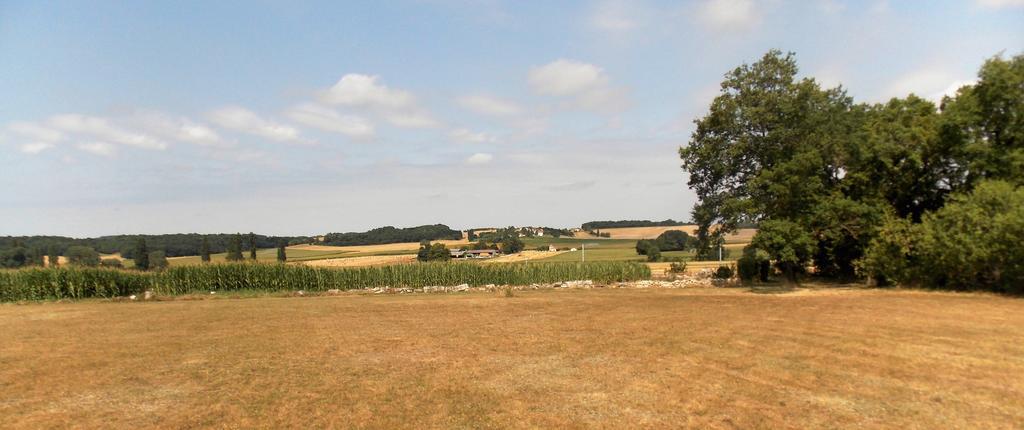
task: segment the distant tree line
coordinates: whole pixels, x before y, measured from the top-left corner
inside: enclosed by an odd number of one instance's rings
[[[608,228],[643,227],[673,226],[694,225],[691,223],[687,223],[668,219],[663,221],[635,220],[603,221],[592,221],[581,224],[581,229],[587,231],[591,231]]]
[[[937,288],[1024,293],[1024,130],[1024,55],[1006,59],[999,56],[987,60],[978,73],[978,81],[935,103],[912,94],[877,104],[855,103],[842,87],[824,88],[811,77],[799,77],[795,56],[772,50],[754,64],[743,65],[727,73],[707,115],[698,119],[689,144],[680,149],[682,164],[699,199],[691,214],[698,225],[697,254],[708,255],[723,241],[723,235],[752,222],[759,228],[739,267],[740,277],[761,277],[768,261],[792,283],[811,266],[819,276],[868,279],[879,284],[897,283]]]
[[[0,253],[16,248],[35,249],[41,250],[49,255],[52,250],[58,255],[66,255],[67,250],[73,246],[82,246],[91,248],[102,254],[120,253],[123,258],[134,258],[137,241],[141,238],[147,242],[149,249],[163,251],[167,257],[201,255],[204,242],[211,253],[225,252],[234,235],[230,234],[193,234],[139,235],[117,235],[83,239],[57,236],[10,236],[0,237]],[[254,237],[257,248],[273,248],[284,242],[290,244],[312,243],[312,238],[301,236],[267,236],[255,234]]]
[[[400,243],[440,240],[457,240],[462,238],[462,231],[454,230],[443,224],[436,224],[405,228],[397,228],[389,226],[374,229],[366,232],[330,233],[324,236],[323,244],[334,246],[371,245],[377,244]]]

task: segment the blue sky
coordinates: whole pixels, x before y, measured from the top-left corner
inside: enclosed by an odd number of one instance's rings
[[[256,231],[269,234],[307,234],[442,222],[457,228],[508,225],[574,226],[592,219],[687,219],[696,196],[686,187],[676,150],[687,143],[693,120],[704,112],[725,72],[774,48],[796,52],[802,73],[830,86],[842,84],[857,101],[876,102],[912,92],[935,100],[972,79],[986,57],[1024,53],[1024,0],[892,1],[688,1],[516,2],[453,0],[377,2],[45,2],[0,0],[0,179],[5,185],[0,207],[0,235],[41,234],[92,236],[100,234]]]

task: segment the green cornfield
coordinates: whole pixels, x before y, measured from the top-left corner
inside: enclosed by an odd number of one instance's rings
[[[460,263],[425,263],[355,268],[320,268],[293,265],[238,263],[173,267],[159,272],[136,272],[114,269],[92,268],[35,268],[0,271],[0,301],[70,299],[97,297],[105,298],[138,294],[148,289],[164,296],[213,291],[323,291],[331,289],[343,290],[382,287],[399,287],[448,286],[463,284],[478,286],[490,284],[503,285],[521,285],[576,280],[592,280],[596,282],[630,281],[650,278],[650,270],[647,265],[629,262],[589,262],[583,263],[484,264]]]

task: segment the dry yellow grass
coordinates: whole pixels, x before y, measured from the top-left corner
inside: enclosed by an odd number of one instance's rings
[[[714,270],[721,266],[728,266],[735,269],[736,263],[735,261],[688,261],[686,264],[686,273],[695,273],[704,270]],[[671,264],[671,262],[655,262],[653,263],[646,263],[651,269],[652,274],[656,277],[662,277],[668,275]]]
[[[4,428],[262,427],[267,428],[678,428],[1021,428],[1024,424],[1024,300],[985,295],[869,290],[758,294],[737,290],[581,290],[517,293],[514,299],[492,294],[239,299],[134,303],[97,302],[0,306],[0,415]]]
[[[416,254],[401,254],[399,255],[365,256],[359,257],[334,258],[328,259],[313,260],[295,263],[293,264],[299,264],[311,266],[330,267],[354,267],[412,263],[416,261]]]
[[[546,251],[526,250],[519,253],[501,256],[485,260],[481,260],[486,263],[502,263],[521,262],[529,260],[537,260],[547,258],[561,254],[567,251]]]

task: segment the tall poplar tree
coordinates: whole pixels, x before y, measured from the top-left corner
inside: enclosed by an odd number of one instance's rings
[[[242,238],[241,234],[237,234],[229,241],[226,259],[229,261],[240,261],[244,259],[242,255]]]
[[[200,246],[200,251],[201,261],[208,264],[211,260],[210,253],[210,248],[208,238],[204,236],[202,239]]]
[[[257,254],[256,256],[257,248],[256,235],[251,231],[248,235],[249,248],[250,252],[250,259],[254,261],[257,259]]]
[[[141,270],[149,270],[149,251],[145,239],[140,236],[137,240],[134,252],[134,264],[136,269]]]

